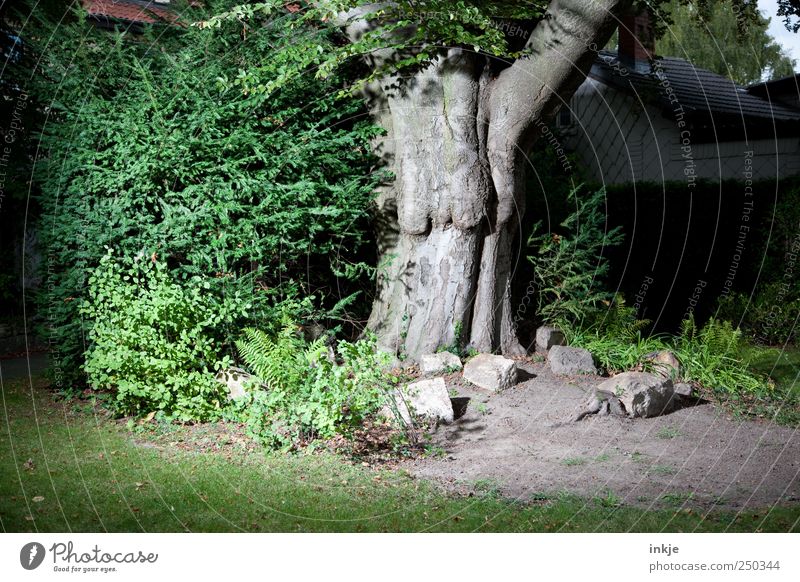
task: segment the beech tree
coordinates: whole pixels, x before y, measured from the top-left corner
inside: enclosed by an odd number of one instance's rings
[[[765,78],[778,79],[792,74],[795,63],[768,32],[770,21],[759,14],[750,19],[745,31],[737,31],[737,14],[730,0],[716,2],[707,16],[698,18],[697,10],[693,4],[682,4],[677,0],[673,0],[663,7],[671,17],[673,22],[655,46],[659,55],[687,58],[695,65],[729,77],[741,85],[755,83]]]
[[[300,35],[290,54],[282,55],[287,70],[281,78],[261,79],[257,70],[242,71],[229,83],[269,95],[293,76],[312,69],[322,76],[355,58],[368,65],[362,83],[350,89],[362,91],[374,118],[386,131],[374,148],[396,178],[379,191],[375,220],[379,260],[376,295],[368,325],[377,335],[382,348],[413,358],[456,343],[483,352],[524,353],[514,328],[510,286],[515,262],[514,242],[520,232],[525,203],[524,180],[528,154],[542,122],[546,122],[584,80],[598,49],[604,46],[628,10],[636,9],[629,0],[541,0],[532,2],[432,1],[413,0],[385,2],[335,1],[307,4],[274,1],[241,7],[200,24],[208,27],[231,17],[246,23],[254,13],[289,10],[297,15],[295,26],[333,26],[342,30],[342,44],[333,52],[315,48],[313,35]],[[755,1],[737,0],[742,13],[755,11]]]

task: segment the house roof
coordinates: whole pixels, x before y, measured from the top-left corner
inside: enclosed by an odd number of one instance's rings
[[[657,58],[649,72],[639,72],[620,63],[616,51],[601,51],[590,72],[590,76],[619,89],[636,92],[640,95],[654,97],[667,109],[671,111],[679,104],[688,115],[734,120],[748,124],[757,120],[800,121],[800,110],[763,99],[725,77],[694,65],[683,59],[672,57]],[[675,93],[672,102],[669,94],[670,90]]]
[[[800,95],[800,74],[796,74],[778,79],[754,84],[749,86],[747,90],[752,94],[759,96],[767,97],[770,93],[775,94],[788,94],[796,96]]]
[[[181,24],[179,16],[172,11],[168,4],[158,3],[152,0],[82,0],[82,4],[89,16],[98,19],[109,19],[135,23],[151,24],[160,23]]]

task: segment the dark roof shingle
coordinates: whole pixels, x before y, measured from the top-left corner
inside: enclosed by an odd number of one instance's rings
[[[721,115],[741,118],[742,120],[767,119],[778,121],[800,121],[800,110],[763,99],[749,92],[726,77],[698,67],[683,59],[672,57],[662,57],[655,60],[652,72],[644,73],[619,66],[616,52],[602,50],[589,75],[608,84],[624,90],[634,89],[639,94],[657,95],[663,106],[671,108],[666,89],[667,85],[673,91],[678,103],[689,114]]]

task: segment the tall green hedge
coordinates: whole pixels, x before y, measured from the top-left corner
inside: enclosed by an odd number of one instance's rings
[[[314,294],[327,308],[365,287],[371,270],[365,262],[369,210],[372,193],[381,176],[373,170],[369,141],[380,131],[368,122],[358,100],[335,98],[346,79],[334,77],[320,82],[311,71],[274,94],[244,93],[227,82],[245,70],[255,70],[264,78],[281,74],[282,63],[271,59],[277,48],[289,45],[297,38],[284,32],[289,13],[276,19],[246,25],[234,21],[214,30],[160,27],[139,35],[102,31],[78,18],[48,36],[46,22],[28,30],[27,45],[42,60],[31,83],[47,121],[41,132],[41,158],[36,162],[35,179],[43,212],[39,225],[47,270],[40,306],[58,371],[66,382],[77,380],[90,322],[82,319],[78,308],[87,297],[87,278],[110,247],[123,262],[142,255],[165,262],[177,283],[200,277],[208,283],[208,297],[222,309],[229,299],[252,307],[216,330],[219,350],[229,349],[244,323],[266,326],[278,301]],[[185,19],[202,18],[236,4],[231,0],[205,2],[207,12],[184,12]],[[308,27],[301,34],[314,35],[322,46],[333,40]]]

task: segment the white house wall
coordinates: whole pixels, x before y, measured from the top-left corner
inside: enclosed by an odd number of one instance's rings
[[[571,101],[572,125],[559,128],[565,147],[576,154],[587,179],[612,184],[640,181],[687,180],[687,174],[693,171],[697,179],[744,179],[745,168],[753,171],[753,179],[770,179],[800,174],[800,138],[789,138],[751,141],[749,145],[743,141],[732,141],[715,143],[698,143],[688,134],[690,141],[687,148],[676,119],[667,119],[659,108],[642,105],[640,100],[616,90],[590,77],[578,90]],[[746,166],[745,157],[747,151],[753,151],[751,168]]]

